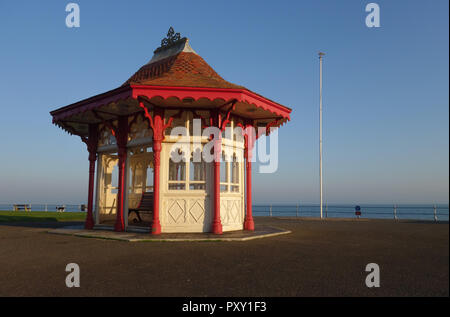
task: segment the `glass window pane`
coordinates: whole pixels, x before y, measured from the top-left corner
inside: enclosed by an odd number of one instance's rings
[[[115,165],[112,171],[111,176],[111,191],[113,194],[117,194],[118,192],[118,179],[119,175],[118,170],[118,165]]]
[[[222,154],[222,158],[220,164],[220,182],[228,182],[227,173],[228,175],[228,162],[226,162],[226,158],[224,154]]]
[[[153,168],[151,166],[147,166],[147,170],[146,177],[147,175],[145,191],[147,192],[149,191],[153,191],[153,180],[154,182]]]
[[[169,165],[169,180],[176,180],[180,181],[180,180],[184,181],[185,179],[185,162],[181,160],[180,162],[175,162],[171,159],[170,158]]]
[[[233,160],[231,164],[231,182],[235,184],[238,184],[239,182],[239,162],[238,164],[236,155],[233,155]]]
[[[190,182],[196,182],[194,183],[190,183],[189,188],[191,190],[205,190],[206,186],[205,187],[206,175],[206,163],[202,157],[201,149],[197,149],[191,154],[189,170],[189,178]]]
[[[206,165],[204,161],[198,162],[193,162],[193,160],[191,157],[190,166],[190,180],[195,181],[205,181],[206,177]]]

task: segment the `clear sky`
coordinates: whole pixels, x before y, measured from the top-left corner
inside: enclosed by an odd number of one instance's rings
[[[319,77],[318,50],[324,51],[324,191],[326,201],[337,203],[449,203],[449,19],[448,0],[420,1],[377,1],[381,11],[381,28],[367,28],[365,7],[370,1],[252,1],[248,0],[230,1],[78,1],[81,13],[81,27],[69,29],[65,24],[67,1],[8,1],[0,0],[0,203],[28,202],[43,203],[78,203],[86,201],[88,176],[87,150],[78,137],[70,136],[52,124],[49,111],[119,86],[142,65],[149,60],[170,26],[190,39],[191,46],[225,79],[244,86],[293,109],[290,122],[279,130],[280,144],[279,170],[274,174],[253,174],[254,202],[318,202],[318,185]]]

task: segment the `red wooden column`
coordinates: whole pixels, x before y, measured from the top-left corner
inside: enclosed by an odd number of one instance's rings
[[[221,138],[219,134],[219,137],[214,140],[214,155],[213,170],[214,178],[213,176],[214,184],[213,188],[214,206],[214,214],[212,226],[212,232],[215,234],[221,234],[223,233],[221,220],[220,215],[220,172],[221,150]]]
[[[89,181],[88,190],[87,213],[85,223],[85,229],[91,229],[94,227],[93,210],[93,202],[94,186],[95,168],[97,157],[98,133],[98,127],[94,124],[89,124],[89,134],[88,139],[82,139],[86,144],[88,149],[89,155]]]
[[[244,223],[244,229],[253,231],[254,229],[254,221],[252,215],[252,202],[251,189],[252,191],[251,180],[252,176],[251,176],[251,150],[249,151],[246,147],[245,151],[250,153],[248,153],[249,157],[247,157],[246,162],[246,215]]]
[[[244,229],[254,231],[254,222],[252,214],[252,180],[251,182],[252,176],[251,170],[252,162],[251,164],[252,156],[252,152],[256,137],[256,134],[253,133],[253,124],[246,124],[244,132],[245,150],[244,154],[246,161],[246,214],[244,222]]]
[[[124,222],[124,211],[125,175],[127,152],[128,128],[128,117],[122,116],[118,120],[118,126],[116,136],[115,134],[118,148],[118,153],[119,159],[118,166],[119,170],[118,181],[117,208],[115,228],[114,231],[124,231],[125,227]]]
[[[214,151],[213,174],[213,179],[214,183],[213,188],[213,198],[214,212],[212,226],[212,232],[215,234],[222,234],[223,231],[220,214],[220,164],[222,156],[221,154],[222,133],[221,135],[222,119],[219,110],[211,113],[214,122],[216,126],[220,129],[220,133],[216,136],[213,135],[214,139]]]
[[[162,146],[162,142],[164,138],[164,130],[170,127],[174,117],[169,118],[167,125],[164,122],[164,110],[158,107],[154,107],[153,112],[153,118],[149,113],[143,102],[139,102],[139,106],[144,109],[144,113],[146,118],[148,119],[153,132],[153,145],[154,167],[154,181],[153,185],[154,187],[153,218],[151,228],[151,233],[156,235],[161,233],[161,227],[159,215],[160,209],[159,210],[160,194],[160,159]]]
[[[160,187],[160,157],[162,145],[162,140],[154,137],[153,142],[154,168],[154,197],[153,208],[154,206],[153,214],[153,218],[151,228],[151,233],[156,235],[161,233],[161,227],[159,215]]]
[[[154,166],[154,205],[153,218],[151,230],[151,233],[156,235],[161,233],[161,227],[159,215],[160,209],[159,210],[160,194],[160,158],[162,146],[162,141],[164,137],[164,111],[160,109],[155,109],[153,116],[153,144]]]

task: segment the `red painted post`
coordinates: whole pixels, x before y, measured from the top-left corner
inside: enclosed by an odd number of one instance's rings
[[[85,223],[85,229],[93,229],[94,225],[93,212],[93,200],[94,186],[95,168],[97,157],[98,132],[97,129],[98,129],[97,125],[89,125],[89,134],[88,139],[86,142],[88,148],[89,156],[89,179],[88,192],[87,213]]]
[[[154,157],[154,208],[152,225],[151,229],[151,233],[156,235],[161,233],[161,226],[159,216],[159,211],[160,177],[160,159],[161,145],[161,141],[154,141],[153,145]]]
[[[251,183],[251,169],[252,151],[254,143],[254,139],[253,134],[249,135],[253,130],[251,125],[247,125],[244,137],[245,145],[245,150],[244,154],[246,161],[246,215],[244,223],[244,229],[247,230],[254,231],[254,222],[252,214],[252,196],[251,192],[252,188]]]
[[[222,117],[220,111],[216,110],[211,112],[212,121],[220,131],[216,137],[213,133],[210,138],[214,140],[214,151],[213,174],[213,206],[214,208],[213,213],[212,232],[215,234],[223,234],[223,229],[220,214],[220,164],[222,156],[221,144],[222,142]]]
[[[154,167],[154,183],[153,181],[154,189],[154,203],[153,218],[151,230],[152,234],[156,235],[161,233],[161,227],[159,215],[160,179],[160,157],[162,146],[162,142],[164,130],[162,130],[163,124],[163,114],[159,111],[155,111],[153,119],[154,120],[153,143]]]
[[[117,209],[116,216],[115,231],[124,231],[125,227],[124,220],[124,209],[125,175],[125,166],[127,154],[127,148],[126,148],[128,136],[128,118],[123,116],[118,118],[118,127],[116,135],[116,139],[118,148],[119,163],[118,164],[119,171],[118,180]]]
[[[215,234],[221,234],[223,233],[221,221],[220,216],[220,172],[221,150],[221,134],[214,140],[214,160],[213,164],[214,168],[214,193],[213,191],[214,197],[214,216],[212,226],[212,232]]]
[[[254,221],[252,215],[252,206],[251,185],[251,161],[247,159],[246,166],[246,215],[244,223],[244,229],[247,230],[254,231]]]
[[[149,114],[148,110],[145,106],[141,100],[138,105],[143,108],[145,117],[149,120],[150,127],[152,128],[153,134],[153,144],[154,166],[154,203],[153,218],[151,230],[152,234],[161,234],[161,227],[159,215],[160,174],[160,155],[162,147],[162,142],[164,138],[164,130],[171,126],[174,117],[169,118],[168,124],[164,122],[164,110],[158,107],[154,107],[153,112],[153,117]]]

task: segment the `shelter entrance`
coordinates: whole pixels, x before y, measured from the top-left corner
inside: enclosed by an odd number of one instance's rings
[[[118,178],[118,161],[119,161],[117,153],[105,153],[99,154],[99,181],[98,204],[98,216],[97,223],[104,225],[114,225],[116,218],[117,210]]]
[[[128,226],[140,226],[148,228],[151,224],[153,217],[153,192],[154,188],[153,184],[154,176],[154,160],[151,146],[141,146],[139,147],[129,148],[128,157],[127,180],[128,195],[127,199],[128,205]]]

